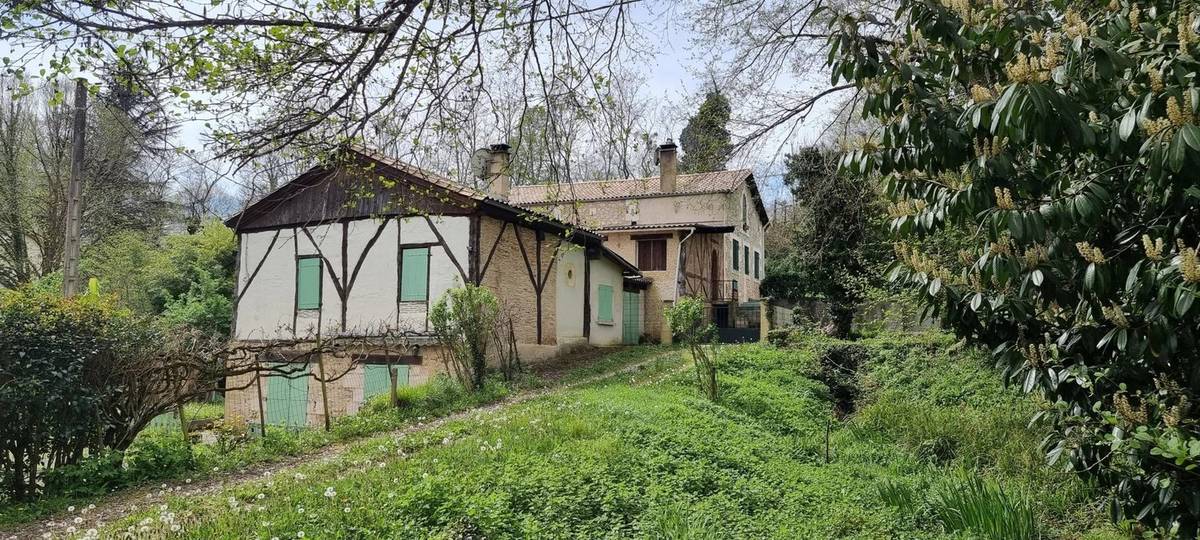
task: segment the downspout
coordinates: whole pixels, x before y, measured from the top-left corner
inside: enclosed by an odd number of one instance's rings
[[[680,240],[679,247],[679,254],[675,278],[677,290],[676,289],[675,299],[677,300],[683,295],[683,281],[681,278],[684,270],[685,262],[685,250],[684,243],[694,235],[696,229],[693,227],[688,229],[688,234]]]

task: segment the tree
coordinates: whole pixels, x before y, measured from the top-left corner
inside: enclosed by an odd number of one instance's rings
[[[887,256],[886,230],[880,218],[880,196],[871,180],[837,173],[835,156],[828,150],[810,147],[785,156],[786,172],[783,180],[794,196],[796,218],[789,233],[791,247],[787,254],[770,265],[762,286],[765,295],[797,300],[804,297],[821,296],[829,303],[834,335],[845,338],[850,334],[856,309],[870,288],[878,286],[878,275]]]
[[[625,32],[630,20],[628,1],[614,1],[595,4],[566,0],[517,4],[487,1],[449,2],[323,2],[319,3],[221,2],[198,9],[181,9],[158,0],[136,0],[115,5],[26,2],[0,4],[0,38],[13,50],[6,68],[19,77],[45,70],[48,77],[87,72],[97,64],[125,61],[134,74],[124,77],[140,89],[153,86],[168,89],[176,104],[213,123],[211,134],[220,157],[254,158],[288,147],[326,151],[344,142],[372,137],[376,117],[387,116],[395,122],[385,128],[404,135],[409,148],[420,149],[427,134],[460,125],[459,113],[491,99],[484,89],[492,76],[518,74],[524,96],[546,102],[550,92],[562,92],[554,98],[586,108],[597,104],[609,70],[633,41]]]
[[[1048,0],[1021,4],[901,1],[897,4],[895,31],[882,36],[850,14],[838,17],[830,52],[834,83],[851,84],[864,94],[863,114],[880,122],[877,130],[843,158],[846,170],[885,181],[897,260],[889,276],[919,294],[925,306],[963,337],[990,348],[1006,377],[1047,404],[1041,414],[1056,430],[1045,444],[1050,463],[1062,462],[1112,490],[1114,517],[1136,520],[1159,534],[1194,538],[1200,531],[1200,428],[1196,406],[1200,391],[1200,309],[1195,304],[1200,278],[1196,243],[1200,235],[1200,196],[1193,173],[1200,164],[1200,128],[1196,121],[1197,19],[1190,8],[1167,1],[1075,4]],[[944,230],[957,231],[971,246],[954,254],[930,254],[915,242]]]
[[[490,289],[470,284],[448,290],[430,309],[429,322],[441,348],[442,357],[448,371],[468,390],[476,390],[483,386],[489,347],[496,336],[494,332],[501,317],[500,303]]]
[[[681,173],[692,173],[725,170],[727,162],[732,151],[731,137],[727,127],[731,112],[729,101],[719,89],[714,89],[707,92],[704,100],[696,113],[690,117],[680,135],[680,144],[684,153],[679,165]]]
[[[703,395],[708,399],[715,402],[719,396],[718,373],[714,348],[717,334],[716,327],[708,321],[709,317],[706,313],[706,303],[697,297],[683,296],[666,308],[665,314],[672,332],[689,350],[695,367],[698,387]]]

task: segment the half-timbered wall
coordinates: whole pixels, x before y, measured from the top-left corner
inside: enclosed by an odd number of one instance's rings
[[[370,219],[243,233],[241,239],[236,335],[237,339],[311,338],[317,331],[368,334],[387,328],[423,332],[427,331],[428,306],[448,290],[463,283],[468,261],[470,217],[419,217]],[[406,247],[429,248],[427,297],[425,301],[400,301],[399,292],[400,275],[399,254]],[[321,260],[321,307],[315,310],[299,310],[296,303],[297,259],[314,256]]]
[[[512,318],[518,343],[553,345],[557,343],[556,318],[557,274],[555,270],[557,252],[582,249],[552,234],[542,234],[518,222],[507,222],[485,216],[480,219],[480,283],[494,291]]]

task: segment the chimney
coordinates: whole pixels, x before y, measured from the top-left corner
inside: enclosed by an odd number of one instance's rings
[[[664,193],[674,192],[676,190],[677,170],[677,146],[669,137],[666,142],[658,146],[656,157],[656,161],[660,168],[660,191]]]
[[[509,169],[510,163],[509,144],[498,143],[490,145],[485,178],[488,180],[487,193],[492,197],[502,200],[508,200],[512,183]]]

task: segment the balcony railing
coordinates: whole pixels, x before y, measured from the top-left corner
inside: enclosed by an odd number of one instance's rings
[[[715,303],[724,303],[738,300],[738,292],[736,280],[719,280],[709,284],[710,289],[708,292],[709,301]]]

